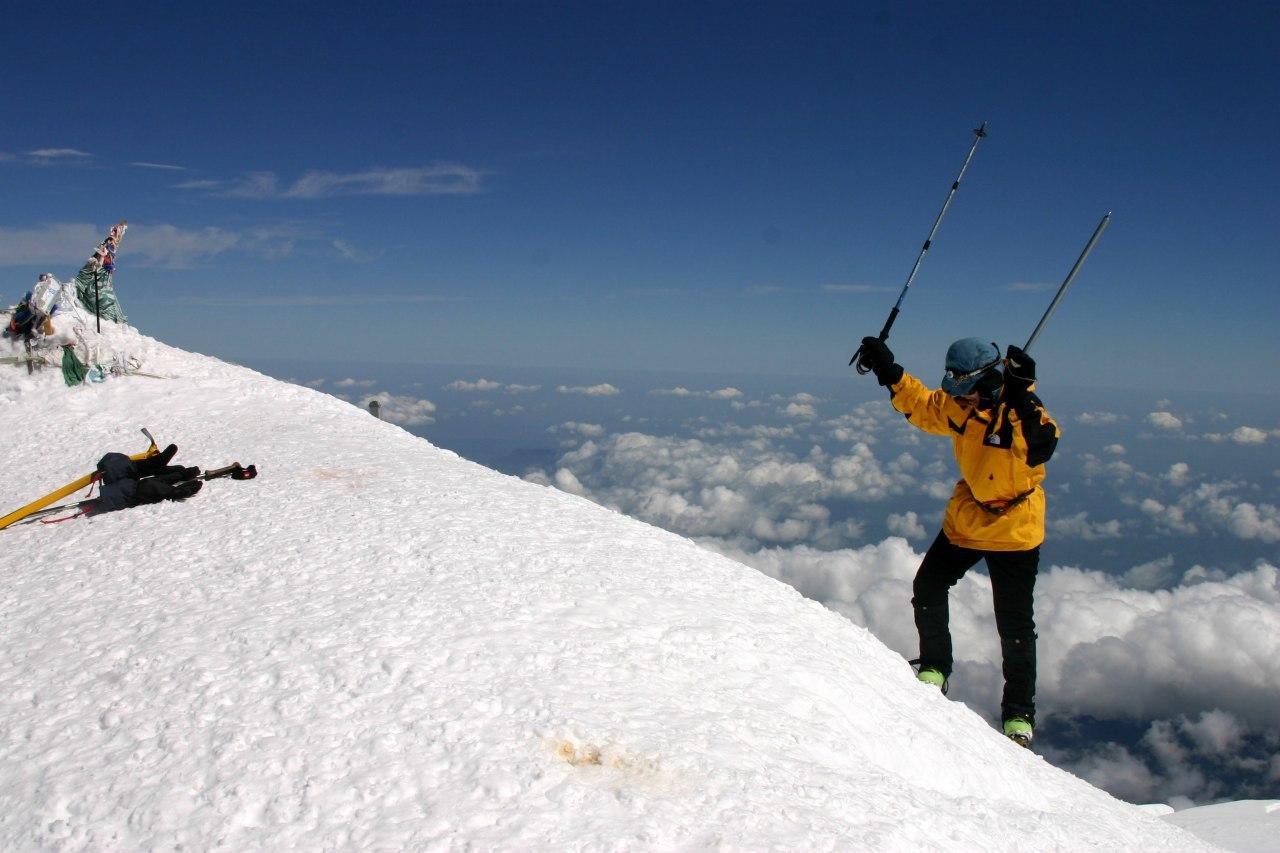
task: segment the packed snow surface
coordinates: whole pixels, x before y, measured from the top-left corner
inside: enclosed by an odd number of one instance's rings
[[[119,376],[99,385],[65,388],[58,371],[0,370],[0,505],[5,513],[87,472],[103,452],[144,450],[139,426],[180,447],[176,462],[207,467],[256,462],[258,480],[211,480],[195,498],[51,525],[31,524],[4,530],[5,578],[0,595],[0,848],[13,849],[227,848],[231,849],[434,848],[632,849],[641,848],[1076,850],[1195,850],[1198,839],[1071,776],[1003,738],[975,714],[915,681],[906,663],[866,632],[775,580],[681,538],[564,493],[485,470],[331,396],[168,347],[125,329],[114,340],[162,378]]]
[[[1247,800],[1192,808],[1164,816],[1167,822],[1184,828],[1228,850],[1238,853],[1273,853],[1280,849],[1280,800]]]

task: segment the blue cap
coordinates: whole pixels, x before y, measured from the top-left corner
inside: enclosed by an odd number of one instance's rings
[[[946,369],[941,384],[942,389],[952,396],[963,396],[971,392],[983,376],[999,366],[1001,359],[999,349],[996,344],[971,337],[956,341],[949,348],[946,355]]]

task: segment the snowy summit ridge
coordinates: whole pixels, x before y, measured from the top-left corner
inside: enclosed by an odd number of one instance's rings
[[[331,396],[170,347],[125,329],[112,334],[152,372],[174,378],[118,377],[96,386],[65,388],[56,370],[0,372],[2,505],[7,512],[87,472],[104,452],[143,450],[139,426],[178,446],[181,465],[258,464],[255,481],[214,480],[189,502],[157,504],[55,525],[30,524],[3,531],[7,560],[0,648],[0,840],[2,848],[461,848],[589,849],[722,847],[764,849],[1193,850],[1196,838],[1069,775],[1004,739],[975,714],[915,682],[905,662],[862,629],[764,575],[684,539],[564,493],[487,471]]]

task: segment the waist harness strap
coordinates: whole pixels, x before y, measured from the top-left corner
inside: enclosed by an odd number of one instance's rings
[[[975,503],[985,511],[990,514],[999,516],[1004,514],[1026,500],[1034,493],[1035,489],[1034,487],[1008,500],[1004,500],[988,502],[983,502],[974,497]]]

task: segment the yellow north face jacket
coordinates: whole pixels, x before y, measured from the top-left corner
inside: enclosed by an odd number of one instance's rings
[[[929,433],[950,437],[962,478],[957,484],[944,514],[943,531],[949,540],[959,547],[993,551],[1026,551],[1043,543],[1046,495],[1040,485],[1045,475],[1044,463],[1051,457],[1058,440],[1058,426],[1048,415],[1039,399],[1032,393],[1014,409],[1002,401],[989,411],[963,405],[941,389],[932,390],[906,372],[890,389],[892,405],[915,426]]]

